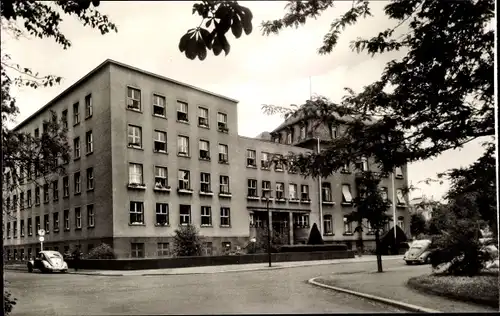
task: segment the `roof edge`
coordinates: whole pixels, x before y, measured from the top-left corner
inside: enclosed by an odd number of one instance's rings
[[[67,88],[60,93],[46,104],[15,126],[12,130],[17,131],[31,121],[42,112],[64,97],[88,79],[108,65],[114,65],[134,71],[163,80],[204,93],[236,103],[239,103],[239,101],[204,89],[169,78],[123,63],[113,60],[108,58],[103,62],[89,72]]]

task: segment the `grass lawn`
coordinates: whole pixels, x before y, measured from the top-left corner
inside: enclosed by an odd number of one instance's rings
[[[467,301],[499,308],[499,285],[498,272],[494,273],[489,272],[474,277],[460,276],[428,275],[413,277],[408,280],[408,286],[414,289],[431,294],[443,296],[462,301]]]

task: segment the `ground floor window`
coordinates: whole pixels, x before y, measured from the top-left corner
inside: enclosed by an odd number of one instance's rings
[[[213,247],[212,242],[204,242],[202,248],[202,254],[206,256],[212,256],[213,251]]]
[[[222,250],[223,252],[227,252],[231,251],[231,242],[222,242]]]
[[[134,258],[144,258],[144,243],[131,243],[131,257]]]
[[[352,226],[352,221],[349,220],[347,216],[345,216],[343,217],[344,227],[344,233],[347,234],[352,234],[353,232]]]
[[[157,256],[161,257],[170,256],[170,247],[169,243],[158,243],[157,246]]]
[[[333,235],[333,219],[332,215],[328,214],[323,216],[323,221],[324,235]]]

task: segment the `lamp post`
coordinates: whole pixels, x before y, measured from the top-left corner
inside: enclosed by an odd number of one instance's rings
[[[268,238],[267,242],[268,244],[267,248],[268,252],[268,259],[269,267],[273,266],[272,265],[271,254],[271,215],[269,209],[269,204],[270,200],[269,197],[271,193],[270,189],[269,191],[265,192],[264,194],[266,198],[266,208],[268,216],[268,223],[267,227],[268,233]]]

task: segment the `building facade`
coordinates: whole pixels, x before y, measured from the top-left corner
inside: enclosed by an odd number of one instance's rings
[[[259,228],[266,226],[269,216],[274,230],[280,230],[290,244],[305,242],[314,223],[320,227],[326,242],[353,242],[358,238],[353,233],[355,225],[346,221],[344,216],[352,210],[352,200],[355,193],[355,174],[348,165],[342,172],[321,181],[305,177],[284,166],[269,163],[273,155],[286,155],[291,152],[304,153],[315,149],[315,137],[322,138],[324,130],[307,131],[290,120],[271,133],[262,133],[257,139],[238,136],[237,101],[108,59],[15,128],[18,132],[39,134],[44,120],[48,120],[52,110],[65,119],[72,157],[65,167],[65,175],[52,175],[42,187],[27,179],[12,192],[4,192],[4,197],[24,203],[11,203],[11,215],[4,219],[4,238],[5,252],[10,259],[32,257],[40,248],[38,230],[43,227],[46,231],[44,247],[64,252],[80,246],[84,253],[103,242],[112,245],[119,258],[168,256],[172,255],[174,230],[180,225],[195,224],[204,241],[204,254],[211,255],[246,246]],[[406,197],[401,190],[407,183],[405,165],[397,170],[393,188],[390,176],[383,181],[383,189],[389,197],[393,189],[397,197],[397,224],[407,232],[409,220]],[[374,239],[370,231],[364,231],[364,239],[368,242]],[[365,160],[366,169],[372,167]]]

